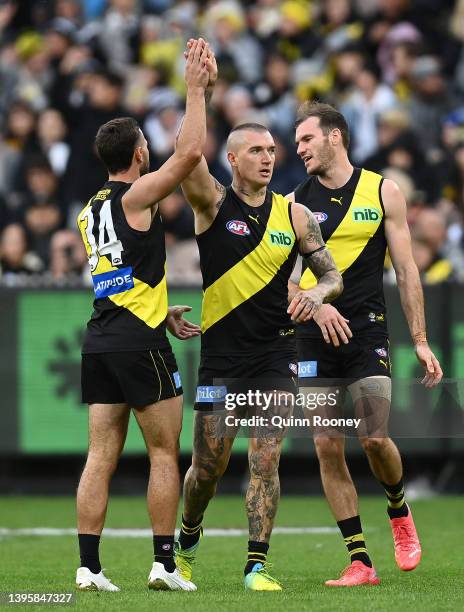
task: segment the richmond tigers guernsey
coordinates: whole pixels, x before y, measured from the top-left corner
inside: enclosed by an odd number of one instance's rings
[[[204,232],[197,236],[203,280],[202,331],[202,354],[215,355],[225,354],[229,355],[258,352],[274,341],[279,345],[294,336],[295,328],[287,312],[288,281],[294,265],[297,253],[297,242],[291,219],[291,205],[283,196],[267,191],[264,203],[258,207],[248,206],[229,186],[224,200],[212,225]]]
[[[155,213],[149,230],[141,231],[131,228],[127,222],[120,199],[132,184],[109,181],[89,202],[78,216],[77,223],[85,245],[91,271],[95,296],[93,313],[88,323],[82,353],[96,353],[158,349],[169,346],[165,329],[165,321],[167,314],[167,292],[165,270],[165,249],[164,232],[159,210]]]
[[[332,303],[345,318],[349,319],[349,325],[353,332],[387,334],[386,310],[383,288],[383,268],[387,246],[384,229],[384,209],[381,197],[382,176],[364,169],[354,168],[352,176],[344,186],[338,189],[330,189],[323,186],[316,176],[311,176],[295,189],[295,201],[307,206],[313,213],[320,226],[323,239],[331,253],[344,281],[344,289],[341,295]],[[321,331],[313,320],[298,326],[298,337],[321,337]],[[303,269],[300,286],[305,289],[313,287],[317,281],[310,269]]]

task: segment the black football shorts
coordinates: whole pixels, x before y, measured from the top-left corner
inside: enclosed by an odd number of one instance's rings
[[[131,407],[142,407],[183,394],[181,381],[174,354],[170,348],[106,353],[87,353],[82,355],[81,383],[82,389],[82,402],[89,404],[99,403],[103,404],[126,403]]]

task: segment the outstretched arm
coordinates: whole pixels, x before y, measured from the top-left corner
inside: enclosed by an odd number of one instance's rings
[[[439,383],[443,375],[440,365],[427,343],[423,293],[419,273],[412,254],[410,233],[406,217],[406,203],[404,197],[398,187],[393,181],[387,179],[383,181],[381,192],[385,210],[385,233],[389,251],[395,271],[403,310],[406,317],[414,345],[417,358],[425,370],[425,376],[422,382],[428,389]]]
[[[319,226],[312,213],[305,207],[295,202],[292,206],[292,216],[301,254],[304,262],[318,280],[317,285],[310,290],[298,290],[289,306],[288,311],[294,321],[301,322],[311,319],[316,313],[324,302],[330,302],[338,296],[343,289],[343,281],[330,252],[326,247],[322,238]]]
[[[185,119],[180,132],[176,149],[169,159],[161,166],[159,170],[145,175],[136,180],[124,195],[122,200],[124,207],[127,211],[139,211],[153,206],[159,201],[171,193],[201,160],[202,149],[206,139],[205,90],[207,86],[209,75],[207,67],[209,46],[201,39],[190,48],[187,59],[185,71],[185,79],[187,86],[186,109]]]
[[[213,222],[218,210],[224,199],[226,194],[226,189],[210,174],[206,159],[202,156],[201,161],[183,181],[181,186],[185,196],[195,213],[195,229],[197,233],[201,233],[207,229]],[[208,84],[205,91],[205,99],[207,105],[211,98],[217,78],[218,71],[215,57],[212,51],[208,49],[208,61],[207,65],[209,77]],[[187,50],[185,54],[187,55],[195,42],[195,39],[190,39],[187,44]]]

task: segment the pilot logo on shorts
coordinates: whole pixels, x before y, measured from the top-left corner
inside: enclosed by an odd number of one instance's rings
[[[298,362],[298,377],[300,378],[317,377],[317,361],[305,361],[301,362]]]
[[[318,223],[320,224],[328,219],[328,215],[326,213],[322,212],[313,212],[313,215]]]
[[[383,348],[379,348],[375,349],[375,352],[381,357],[385,358],[389,355],[388,354],[386,349],[382,347]]]
[[[177,389],[181,387],[182,386],[181,379],[180,375],[178,371],[177,371],[173,373],[173,378],[175,385]]]
[[[296,375],[298,374],[298,365],[295,363],[289,363],[289,368],[292,373]]]
[[[212,403],[224,401],[224,399],[227,393],[227,387],[223,385],[213,385],[209,386],[198,386],[196,393],[196,403]]]
[[[228,231],[236,235],[242,236],[246,236],[250,235],[250,230],[246,222],[239,220],[231,220],[227,222],[226,227]]]

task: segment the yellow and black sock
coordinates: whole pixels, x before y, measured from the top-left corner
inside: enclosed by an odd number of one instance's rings
[[[337,522],[344,539],[346,545],[352,562],[358,560],[367,566],[372,568],[372,563],[367,552],[367,550],[361,526],[360,516],[358,515],[341,521]]]
[[[179,542],[181,549],[185,550],[190,548],[197,544],[200,538],[202,530],[202,524],[203,516],[201,516],[199,520],[195,522],[187,522],[182,515],[182,524],[179,536]]]
[[[404,485],[403,478],[395,485],[389,485],[385,483],[381,483],[386,493],[388,502],[387,511],[391,519],[404,517],[408,515],[409,511],[404,496]]]
[[[269,544],[265,542],[252,541],[248,541],[248,554],[247,563],[244,570],[245,575],[249,574],[253,569],[256,564],[265,564],[269,547]]]

